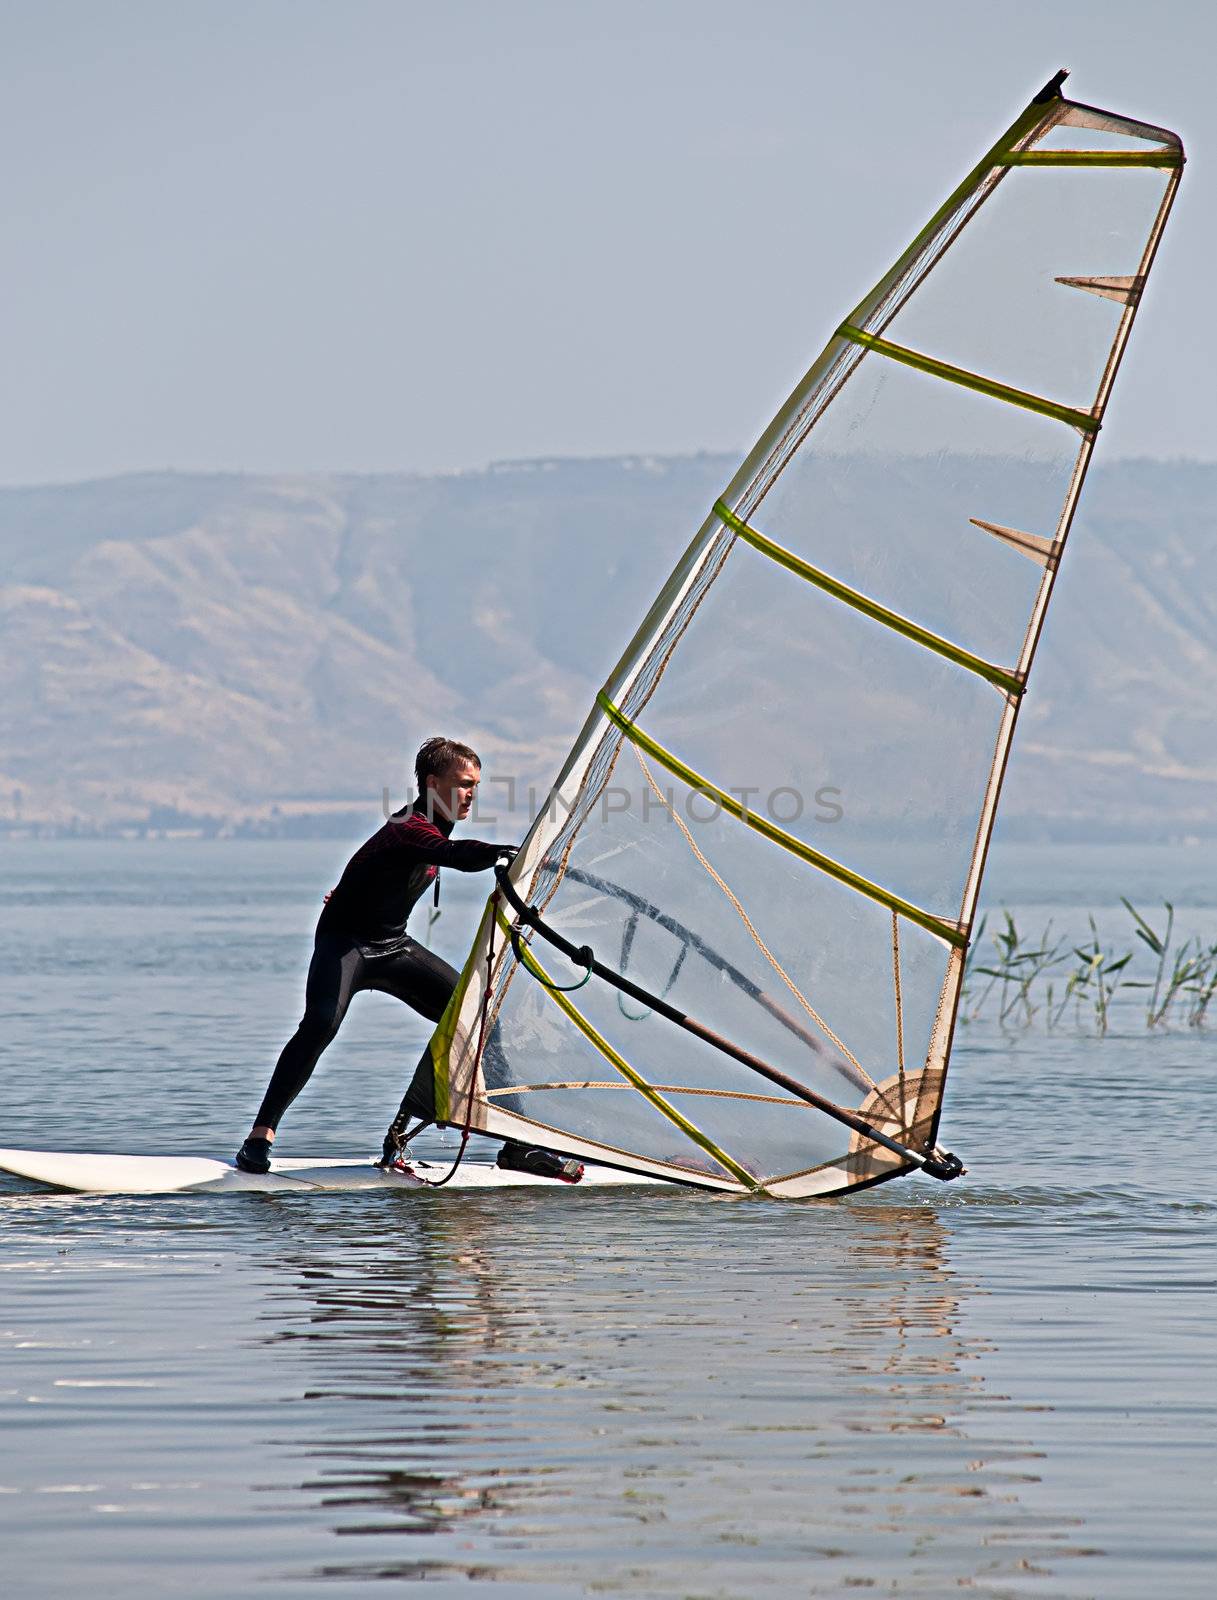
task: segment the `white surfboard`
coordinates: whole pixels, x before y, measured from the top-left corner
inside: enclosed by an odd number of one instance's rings
[[[83,1193],[124,1194],[344,1191],[379,1189],[426,1189],[447,1174],[452,1164],[414,1161],[410,1172],[386,1171],[374,1165],[371,1158],[275,1158],[269,1174],[244,1174],[229,1160],[199,1156],[155,1156],[0,1149],[0,1171],[59,1189]],[[569,1192],[612,1186],[664,1186],[660,1180],[607,1168],[588,1166],[579,1185],[571,1185],[552,1179],[501,1169],[491,1164],[464,1159],[446,1188],[467,1190],[534,1186]]]

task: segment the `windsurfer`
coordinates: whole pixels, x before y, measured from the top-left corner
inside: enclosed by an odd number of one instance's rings
[[[479,757],[469,746],[441,736],[425,740],[416,757],[417,800],[393,815],[350,859],[336,888],[327,897],[317,926],[302,1020],[281,1053],[251,1131],[235,1157],[242,1171],[261,1173],[269,1171],[271,1146],[283,1115],[307,1083],[321,1055],[336,1036],[355,992],[370,989],[390,994],[435,1023],[441,1017],[459,977],[447,962],[416,942],[405,930],[410,911],[446,866],[462,872],[486,871],[515,848],[476,840],[452,840],[453,828],[471,811],[482,771]],[[500,1163],[574,1181],[576,1164],[545,1152],[507,1145]],[[401,1142],[391,1134],[385,1141],[385,1161],[395,1158]]]

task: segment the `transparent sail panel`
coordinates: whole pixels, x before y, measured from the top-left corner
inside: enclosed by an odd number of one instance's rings
[[[1138,269],[1149,229],[1163,198],[1169,175],[1158,169],[1025,167],[1013,169],[928,281],[883,330],[884,337],[964,369],[1048,399],[1086,410],[1093,405],[1122,309],[1115,303],[1057,283],[1057,277],[1085,274],[1134,274]]]
[[[957,918],[1006,697],[993,684],[804,581],[740,541],[638,720],[648,734],[715,785],[741,797],[792,835],[873,878],[882,853],[889,890],[943,916]]]
[[[913,924],[899,927],[901,1013],[897,1027],[891,911],[786,854],[660,771],[652,771],[663,798],[659,801],[631,751],[625,750],[610,788],[579,831],[556,894],[551,871],[539,872],[532,896],[549,923],[577,945],[585,944],[635,982],[839,1104],[857,1105],[872,1086],[895,1071],[901,1056],[919,1066],[926,1058],[948,958],[942,942]],[[569,998],[640,1071],[667,1082],[771,1092],[749,1069],[682,1033],[636,1000],[593,982]],[[577,975],[560,956],[536,947],[556,982],[575,982]]]
[[[680,1126],[613,1066],[572,1020],[571,1012],[531,978],[523,983],[518,976],[508,987],[496,1032],[486,1053],[484,1072],[489,1101],[495,1108],[525,1117],[556,1133],[600,1143],[612,1151],[630,1152],[647,1160],[704,1168],[708,1154]],[[728,1167],[710,1157],[711,1166],[723,1177],[732,1176]]]
[[[441,1114],[499,1134],[523,1130],[567,1148],[714,1186],[795,1196],[835,1193],[937,1162],[934,1145],[971,917],[1021,693],[1105,402],[1180,171],[1173,135],[1062,101],[1053,84],[1023,112],[829,342],[700,529],[611,674],[510,874],[524,908],[519,961],[504,943],[511,912],[498,904],[466,966],[466,988],[432,1041]],[[548,939],[588,950],[637,994],[571,963]],[[490,924],[494,923],[494,980],[483,988]]]
[[[1049,538],[1054,535],[1079,449],[1078,435],[1068,427],[869,354],[749,520],[757,530],[856,591],[995,664],[1016,665],[1043,571],[1008,544],[978,528],[973,519]]]

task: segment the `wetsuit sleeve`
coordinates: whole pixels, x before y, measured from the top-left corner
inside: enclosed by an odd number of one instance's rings
[[[510,852],[511,847],[471,839],[453,840],[448,838],[431,822],[424,817],[415,815],[401,826],[402,843],[418,861],[464,872],[475,872],[490,869],[505,850]]]

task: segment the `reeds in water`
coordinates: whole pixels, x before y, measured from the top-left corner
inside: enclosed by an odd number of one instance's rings
[[[1030,1027],[1040,1017],[1049,1032],[1068,1021],[1104,1036],[1111,1026],[1113,1005],[1123,991],[1148,990],[1144,1015],[1145,1027],[1155,1030],[1175,1025],[1203,1028],[1217,989],[1217,945],[1195,937],[1174,945],[1175,908],[1167,901],[1160,933],[1125,897],[1120,898],[1132,921],[1133,945],[1125,950],[1102,942],[1093,916],[1088,916],[1089,939],[1079,944],[1054,933],[1051,920],[1037,938],[1025,938],[1008,909],[1002,909],[1000,926],[985,939],[988,918],[981,918],[968,954],[960,1019],[968,1024],[995,1013],[999,1026],[1009,1029]],[[1147,972],[1133,964],[1137,955],[1148,952],[1153,964]]]

